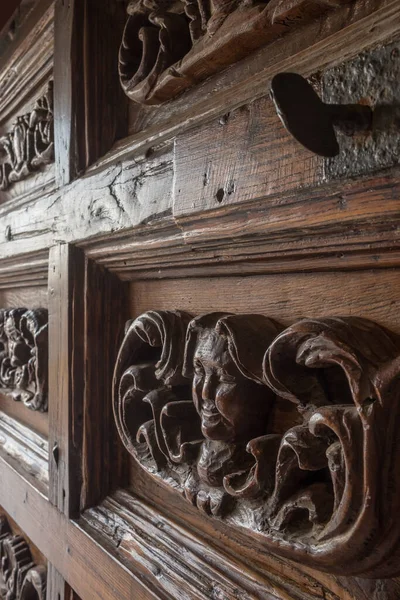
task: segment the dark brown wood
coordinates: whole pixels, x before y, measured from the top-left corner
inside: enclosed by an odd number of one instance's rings
[[[62,512],[69,516],[77,512],[79,508],[81,484],[80,463],[82,440],[83,382],[81,361],[83,356],[84,340],[84,298],[83,294],[84,270],[84,257],[82,251],[64,244],[52,247],[49,260],[49,394],[52,400],[49,407],[49,458],[50,480],[49,499]]]
[[[7,512],[12,531],[25,538],[36,564],[48,562],[48,600],[96,599],[229,600],[396,600],[399,595],[398,523],[397,428],[399,334],[399,143],[395,128],[340,140],[341,154],[331,162],[309,155],[286,134],[269,98],[270,83],[277,72],[293,71],[308,79],[326,102],[386,105],[397,119],[400,41],[398,0],[271,0],[267,2],[205,1],[129,2],[129,24],[122,32],[126,2],[56,1],[55,38],[51,0],[37,0],[31,16],[0,49],[0,135],[14,132],[16,154],[25,145],[15,120],[31,112],[55,75],[55,164],[44,165],[0,192],[0,306],[7,310],[23,307],[49,309],[49,414],[32,411],[0,395],[0,513]],[[127,452],[119,438],[112,412],[112,374],[116,363],[115,414]],[[118,43],[125,40],[118,75]],[[122,342],[125,320],[135,319]],[[133,103],[123,96],[119,75]]]
[[[392,428],[396,426],[400,337],[365,319],[347,318],[304,319],[286,329],[280,324],[261,315],[222,313],[211,313],[192,319],[189,314],[176,311],[148,311],[129,324],[118,356],[114,378],[114,413],[120,436],[130,454],[151,474],[185,495],[188,500],[207,515],[227,519],[230,524],[247,528],[253,536],[263,536],[266,549],[310,565],[342,574],[395,575],[400,571],[397,560],[400,532],[393,525],[398,508],[399,494],[392,486],[398,448]],[[270,417],[273,404],[297,404],[298,414],[283,435],[275,433]]]
[[[0,167],[0,189],[5,190],[14,182],[27,177],[31,172],[39,169],[44,165],[51,163],[54,157],[54,128],[53,105],[53,82],[51,81],[44,96],[38,99],[30,113],[18,116],[12,130],[0,138],[0,145],[1,153],[5,155]]]
[[[16,600],[46,600],[46,567],[42,565],[38,566],[33,562],[31,553],[28,544],[22,536],[18,535],[13,535],[7,520],[5,516],[0,516],[0,555],[1,561],[0,584],[0,590],[3,596],[7,598],[12,598]]]
[[[0,342],[1,346],[0,361],[0,388],[3,394],[10,394],[15,401],[22,401],[24,405],[33,410],[47,411],[48,405],[48,317],[47,308],[29,310],[25,308],[0,309]]]
[[[18,7],[21,2],[21,0],[11,0],[11,1],[1,7],[0,14],[0,31],[2,30],[7,23],[7,22],[12,16],[14,12]]]
[[[65,2],[58,0],[55,3],[55,111],[61,116],[55,125],[57,176],[61,184],[67,184],[97,159],[112,147],[114,142],[125,134],[127,104],[119,87],[116,66],[116,57],[119,33],[122,28],[123,11],[122,3],[109,1],[100,4],[92,0]]]
[[[314,20],[335,8],[348,4],[348,0],[338,0],[332,4],[319,0],[273,0],[269,3],[255,3],[251,6],[237,0],[208,3],[203,0],[195,0],[191,2],[178,2],[160,7],[133,1],[128,4],[128,17],[119,53],[119,70],[122,87],[131,99],[139,103],[159,104],[182,92],[188,87],[239,60],[258,48],[290,32],[310,20]]]
[[[85,329],[84,368],[84,383],[85,389],[83,410],[82,473],[82,488],[80,496],[81,509],[97,504],[114,488],[122,484],[124,471],[121,447],[113,421],[111,395],[113,366],[115,362],[121,337],[123,324],[128,314],[128,287],[115,276],[89,260],[86,264],[85,285],[84,289],[85,307],[84,325]],[[97,420],[100,412],[102,416],[101,421]]]

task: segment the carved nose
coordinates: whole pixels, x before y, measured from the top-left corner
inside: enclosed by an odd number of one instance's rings
[[[205,400],[212,400],[214,395],[213,392],[214,388],[213,381],[211,376],[205,378],[202,390],[202,399]]]

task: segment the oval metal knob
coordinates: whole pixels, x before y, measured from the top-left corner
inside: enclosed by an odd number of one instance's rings
[[[340,128],[346,135],[353,135],[355,131],[369,130],[372,126],[372,118],[373,112],[370,107],[358,104],[326,104],[321,100],[308,81],[300,75],[295,73],[278,73],[272,80],[270,94],[275,106],[277,113],[285,127],[298,142],[313,153],[326,157],[335,157],[340,150],[335,131],[334,126]]]

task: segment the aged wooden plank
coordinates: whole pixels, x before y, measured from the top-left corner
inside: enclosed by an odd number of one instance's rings
[[[55,96],[55,110],[58,115],[55,127],[57,175],[60,184],[67,184],[90,164],[110,149],[116,139],[125,135],[127,102],[118,83],[118,75],[115,63],[123,21],[124,12],[122,3],[109,1],[99,3],[92,0],[64,2],[57,0],[55,4],[55,47],[54,58]]]
[[[140,573],[130,571],[116,560],[107,548],[103,548],[83,531],[77,523],[70,521],[37,490],[26,481],[17,471],[18,465],[0,457],[0,504],[23,531],[37,546],[40,552],[46,557],[50,557],[53,565],[80,597],[86,600],[125,600],[130,597],[139,600],[158,600],[166,598],[154,592],[154,582],[147,581]]]
[[[50,471],[49,497],[51,502],[62,512],[70,516],[78,511],[81,481],[80,474],[80,455],[82,434],[83,382],[82,360],[84,343],[83,316],[83,301],[84,256],[80,250],[64,244],[59,244],[51,249],[49,264],[49,437]]]
[[[227,311],[249,313],[261,313],[287,324],[305,317],[340,316],[356,316],[369,318],[400,333],[400,300],[398,292],[399,269],[359,271],[356,276],[351,272],[304,273],[245,277],[210,277],[206,278],[150,281],[139,281],[131,283],[131,317],[137,316],[150,309],[168,310],[175,309],[183,310],[195,315],[216,311]]]
[[[27,474],[32,475],[32,480],[36,482],[39,489],[47,492],[48,486],[48,444],[46,439],[4,412],[0,410],[0,445],[4,453],[18,461]]]
[[[47,562],[47,598],[57,600],[70,600],[70,591],[69,587],[59,572],[55,568],[51,562]]]
[[[84,370],[83,430],[82,451],[82,488],[80,496],[80,509],[97,504],[114,488],[122,483],[123,468],[122,459],[122,446],[116,431],[112,409],[111,391],[113,370],[128,313],[128,287],[114,275],[92,261],[87,261],[86,266],[84,293],[85,301],[84,324],[85,346],[80,368]]]
[[[312,187],[320,183],[323,176],[323,159],[302,148],[283,127],[275,111],[271,99],[265,97],[238,109],[202,127],[178,136],[175,143],[174,214],[177,217],[222,206],[228,206],[281,193],[287,194],[296,189]]]

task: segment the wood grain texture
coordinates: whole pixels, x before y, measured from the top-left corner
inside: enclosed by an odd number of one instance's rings
[[[53,565],[81,598],[87,600],[125,600],[132,597],[138,600],[160,600],[160,596],[155,590],[155,580],[150,581],[136,571],[129,571],[114,558],[108,548],[105,550],[95,541],[75,522],[69,520],[39,492],[33,487],[18,473],[17,464],[6,463],[0,456],[0,505],[13,519],[29,538],[34,539],[41,553],[51,559]]]
[[[226,552],[215,551],[209,543],[199,538],[191,531],[168,520],[160,511],[143,503],[127,492],[119,491],[102,503],[100,507],[88,510],[82,515],[82,523],[113,548],[122,562],[128,566],[134,565],[139,571],[158,579],[160,586],[160,595],[185,600],[207,600],[214,597],[233,598],[238,596],[244,600],[303,600],[312,598],[330,600],[337,600],[338,596],[333,592],[323,590],[320,584],[310,575],[304,575],[292,565],[285,576],[279,572],[279,560],[270,557],[268,568],[262,572],[258,571],[255,565],[241,564],[229,553],[230,547],[226,547]],[[181,548],[186,548],[183,556]],[[349,600],[345,595],[342,600]]]
[[[85,304],[84,328],[85,342],[84,354],[80,357],[84,362],[81,366],[84,370],[83,438],[81,455],[82,487],[80,498],[80,506],[82,510],[98,503],[114,488],[122,483],[123,470],[122,448],[115,427],[112,412],[111,394],[113,366],[115,362],[123,326],[128,314],[127,307],[128,289],[118,278],[97,265],[92,261],[87,261],[86,266],[85,286],[84,290]]]
[[[40,0],[29,15],[7,50],[0,58],[0,124],[8,120],[37,92],[37,88],[43,85],[43,81],[49,79],[53,67],[54,23],[54,11],[51,0]]]
[[[20,423],[5,413],[0,410],[0,445],[3,451],[3,455],[7,455],[18,461],[21,466],[31,477],[31,481],[37,482],[37,487],[42,491],[47,492],[48,488],[49,475],[48,470],[48,444],[46,439]]]
[[[230,113],[213,122],[207,127],[202,127],[177,137],[175,144],[174,215],[178,218],[183,214],[190,214],[216,208],[220,205],[230,206],[250,199],[254,200],[307,187],[312,187],[321,183],[323,174],[323,160],[304,149],[286,132],[273,108],[272,101],[268,98],[263,98]]]
[[[41,413],[37,411],[28,411],[20,402],[16,402],[11,398],[0,394],[0,409],[8,415],[23,425],[28,427],[39,434],[43,436],[47,439],[48,437],[49,425],[48,412],[44,413]]]
[[[105,159],[111,162],[117,159],[129,146],[132,150],[157,144],[187,128],[202,124],[242,105],[264,95],[272,78],[276,73],[284,71],[295,71],[307,77],[318,71],[337,64],[354,56],[364,49],[384,41],[387,33],[389,39],[398,29],[398,6],[394,0],[361,0],[354,5],[350,4],[334,11],[329,18],[322,21],[317,20],[287,37],[283,37],[229,68],[219,76],[210,78],[172,103],[167,104],[164,110],[138,110],[134,103],[130,110],[132,136],[122,141]]]
[[[83,303],[84,257],[80,251],[65,245],[59,245],[51,248],[49,265],[49,433],[50,473],[49,496],[51,502],[62,512],[69,516],[78,510],[81,483],[79,462],[82,439],[83,381],[82,360],[84,343],[83,316]]]
[[[386,270],[358,272],[356,278],[354,273],[336,272],[313,274],[293,274],[247,277],[200,278],[193,280],[138,281],[131,284],[130,306],[132,315],[137,316],[148,310],[172,310],[177,306],[192,314],[200,314],[212,311],[252,312],[266,314],[270,317],[288,324],[299,319],[308,317],[349,315],[370,318],[400,333],[400,322],[397,316],[399,306],[398,287],[399,273],[397,269]],[[373,287],[374,294],[369,293]]]
[[[122,30],[123,9],[121,3],[108,1],[100,4],[91,0],[65,3],[61,0],[55,2],[55,49],[54,66],[55,78],[55,111],[60,115],[55,127],[57,178],[61,184],[67,184],[98,158],[110,149],[116,139],[123,136],[125,132],[127,103],[119,86],[116,65],[116,56],[118,45],[118,33]]]
[[[60,574],[55,568],[52,563],[48,562],[47,567],[47,599],[62,600],[71,600],[70,595],[70,591],[69,587],[66,583],[63,578]]]

